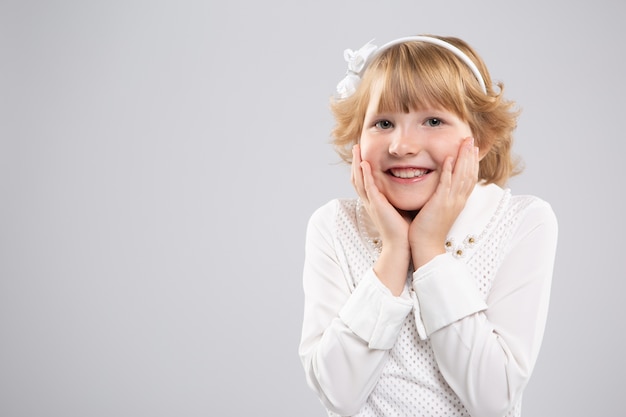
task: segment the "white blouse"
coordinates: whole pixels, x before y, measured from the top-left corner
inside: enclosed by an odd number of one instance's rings
[[[383,244],[359,200],[334,200],[318,209],[311,217],[307,230],[303,284],[305,296],[303,328],[299,351],[309,386],[316,392],[331,416],[520,416],[521,397],[536,361],[545,327],[557,238],[557,221],[549,204],[534,196],[511,196],[510,192],[492,184],[477,185],[452,228],[446,245],[447,253],[438,256],[415,272],[409,271],[404,292],[396,298],[376,277],[373,267]]]

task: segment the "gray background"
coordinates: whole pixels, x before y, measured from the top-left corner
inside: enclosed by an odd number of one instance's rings
[[[323,408],[306,385],[297,354],[302,310],[301,272],[306,221],[313,210],[333,197],[353,196],[348,173],[328,144],[332,123],[327,100],[345,70],[343,48],[357,48],[374,37],[379,43],[417,33],[456,35],[468,40],[486,60],[494,79],[505,81],[507,94],[523,108],[514,151],[525,159],[527,172],[510,183],[514,192],[535,194],[551,202],[561,224],[549,322],[542,351],[525,399],[525,416],[623,416],[625,264],[623,186],[625,65],[622,41],[626,39],[625,6],[621,1],[388,1],[345,0],[308,2],[278,1],[0,1],[0,416],[324,416]]]

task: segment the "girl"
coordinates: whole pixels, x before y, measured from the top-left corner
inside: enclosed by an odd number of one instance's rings
[[[312,214],[307,230],[304,276],[305,302],[303,328],[299,351],[308,383],[324,404],[330,416],[520,416],[522,395],[538,355],[546,320],[557,236],[557,221],[549,204],[534,196],[514,196],[502,186],[518,171],[510,150],[517,116],[512,103],[503,99],[501,83],[494,89],[487,68],[472,48],[458,38],[418,36],[396,40],[378,48],[370,43],[355,52],[346,50],[349,72],[339,85],[332,107],[336,120],[333,140],[340,155],[351,164],[352,181],[359,199],[334,199]]]

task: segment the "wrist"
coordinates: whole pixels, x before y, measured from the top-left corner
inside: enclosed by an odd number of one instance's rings
[[[400,240],[396,241],[383,239],[382,248],[381,253],[385,252],[391,254],[399,255],[402,254],[406,254],[409,258],[411,254],[411,246],[408,240]]]
[[[378,278],[395,296],[399,296],[404,289],[409,265],[411,258],[410,249],[383,244],[383,248],[380,255],[373,267],[374,272]]]
[[[437,256],[445,253],[445,249],[442,247],[420,247],[418,252],[417,250],[412,251],[411,257],[413,262],[414,268],[416,270],[429,262]]]

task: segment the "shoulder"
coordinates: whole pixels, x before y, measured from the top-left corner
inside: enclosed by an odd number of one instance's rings
[[[306,253],[321,251],[328,254],[334,256],[342,245],[341,243],[347,234],[346,230],[354,230],[356,227],[355,215],[356,209],[356,200],[344,199],[333,199],[316,209],[312,214],[309,219],[306,231],[305,249]]]
[[[339,223],[346,222],[351,223],[355,222],[356,216],[357,199],[341,199],[337,198],[329,201],[318,208],[310,216],[307,229],[307,234],[319,233],[327,235],[331,235],[335,234]]]
[[[545,239],[556,240],[558,232],[558,222],[557,217],[550,203],[543,199],[533,195],[512,195],[507,212],[507,216],[512,224],[515,225],[516,234],[519,238],[531,234],[537,234],[541,236]]]
[[[332,199],[315,210],[310,217],[309,221],[309,225],[314,224],[318,225],[332,223],[336,222],[337,218],[340,214],[348,214],[356,212],[357,200],[355,199],[341,199]]]
[[[557,220],[556,215],[550,203],[534,195],[512,195],[510,200],[509,209],[523,218],[530,218],[537,221],[556,224]]]

